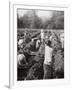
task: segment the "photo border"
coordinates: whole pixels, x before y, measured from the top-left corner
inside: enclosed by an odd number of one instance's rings
[[[67,62],[67,58],[69,61],[70,56],[69,55],[69,44],[70,46],[69,42],[70,44],[69,39],[70,41],[69,36],[70,36],[69,31],[70,30],[69,27],[69,15],[70,11],[69,6],[64,7],[63,5],[61,8],[61,5],[58,7],[58,6],[49,5],[47,6],[43,5],[45,6],[41,5],[25,5],[22,3],[19,4],[15,3],[11,2],[13,3],[10,2],[9,7],[10,11],[9,9],[10,15],[10,23],[9,28],[10,30],[9,35],[10,39],[9,41],[10,45],[9,46],[10,50],[9,53],[10,51],[9,60],[10,58],[9,67],[10,67],[9,74],[9,80],[10,88],[14,87],[12,86],[18,87],[23,86],[21,87],[26,87],[41,86],[51,86],[55,85],[56,87],[56,85],[69,84],[70,80],[70,72],[69,68],[70,64],[68,60]],[[33,7],[40,8],[38,7],[43,8],[49,8],[49,10],[52,6],[53,10],[55,7],[57,11],[57,8],[59,8],[60,8],[60,12],[61,10],[62,9],[63,9],[65,13],[63,14],[65,15],[64,18],[64,28],[65,38],[64,36],[65,40],[65,54],[64,52],[65,56],[64,54],[65,58],[64,57],[65,61],[64,59],[65,64],[64,62],[65,66],[64,64],[66,74],[65,75],[65,79],[58,79],[44,80],[38,80],[24,81],[17,81],[17,75],[16,71],[17,73],[17,67],[16,69],[17,65],[16,62],[17,54],[16,56],[17,52],[17,43],[16,45],[17,39],[17,11],[16,13],[17,8],[19,8],[20,6],[21,8],[24,7],[24,8],[26,7],[31,8],[31,7],[35,8]]]

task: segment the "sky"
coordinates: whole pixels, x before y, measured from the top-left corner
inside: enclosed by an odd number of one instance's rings
[[[53,11],[46,11],[40,10],[36,10],[36,14],[41,18],[43,19],[43,20],[47,18],[48,19],[50,19],[52,16]],[[20,9],[18,9],[18,12],[17,12],[19,16],[20,17],[24,15],[28,10]]]

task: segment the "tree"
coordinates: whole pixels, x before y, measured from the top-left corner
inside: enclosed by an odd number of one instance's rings
[[[23,22],[21,17],[19,17],[18,13],[17,15],[17,27],[19,28],[23,28],[24,26],[23,27]]]
[[[64,29],[64,12],[62,11],[55,11],[54,10],[53,15],[50,21],[50,28],[55,29]]]
[[[45,20],[45,22],[42,21],[42,18],[38,17],[38,15],[37,15],[35,10],[29,10],[21,17],[20,18],[17,14],[17,24],[18,28],[26,28],[39,29],[43,28],[44,29],[64,29],[64,11],[53,11],[52,17],[49,19],[49,18]]]
[[[42,22],[41,18],[39,18],[36,14],[35,10],[31,10],[27,11],[26,15],[25,13],[23,17],[19,18],[20,17],[17,18],[18,22],[18,28],[22,27],[23,28],[37,28],[38,29],[42,27]]]
[[[62,11],[53,11],[53,14],[51,18],[46,20],[43,24],[43,28],[48,29],[64,29],[64,12]]]

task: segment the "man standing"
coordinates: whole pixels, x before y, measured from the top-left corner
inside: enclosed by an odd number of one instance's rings
[[[52,68],[51,64],[52,60],[52,52],[53,50],[51,46],[51,41],[46,39],[45,48],[45,54],[44,67],[43,65],[44,69],[44,79],[51,79],[51,74]]]
[[[44,40],[44,32],[42,28],[41,30],[41,40],[42,44]]]
[[[62,50],[64,47],[64,34],[63,32],[60,36],[61,43],[62,45]]]
[[[20,65],[27,64],[25,55],[23,54],[18,54],[17,57],[17,64]]]

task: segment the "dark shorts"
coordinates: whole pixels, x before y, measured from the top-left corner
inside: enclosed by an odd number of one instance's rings
[[[52,77],[52,66],[51,65],[43,64],[44,72],[44,77],[42,78],[47,79],[51,79]]]

